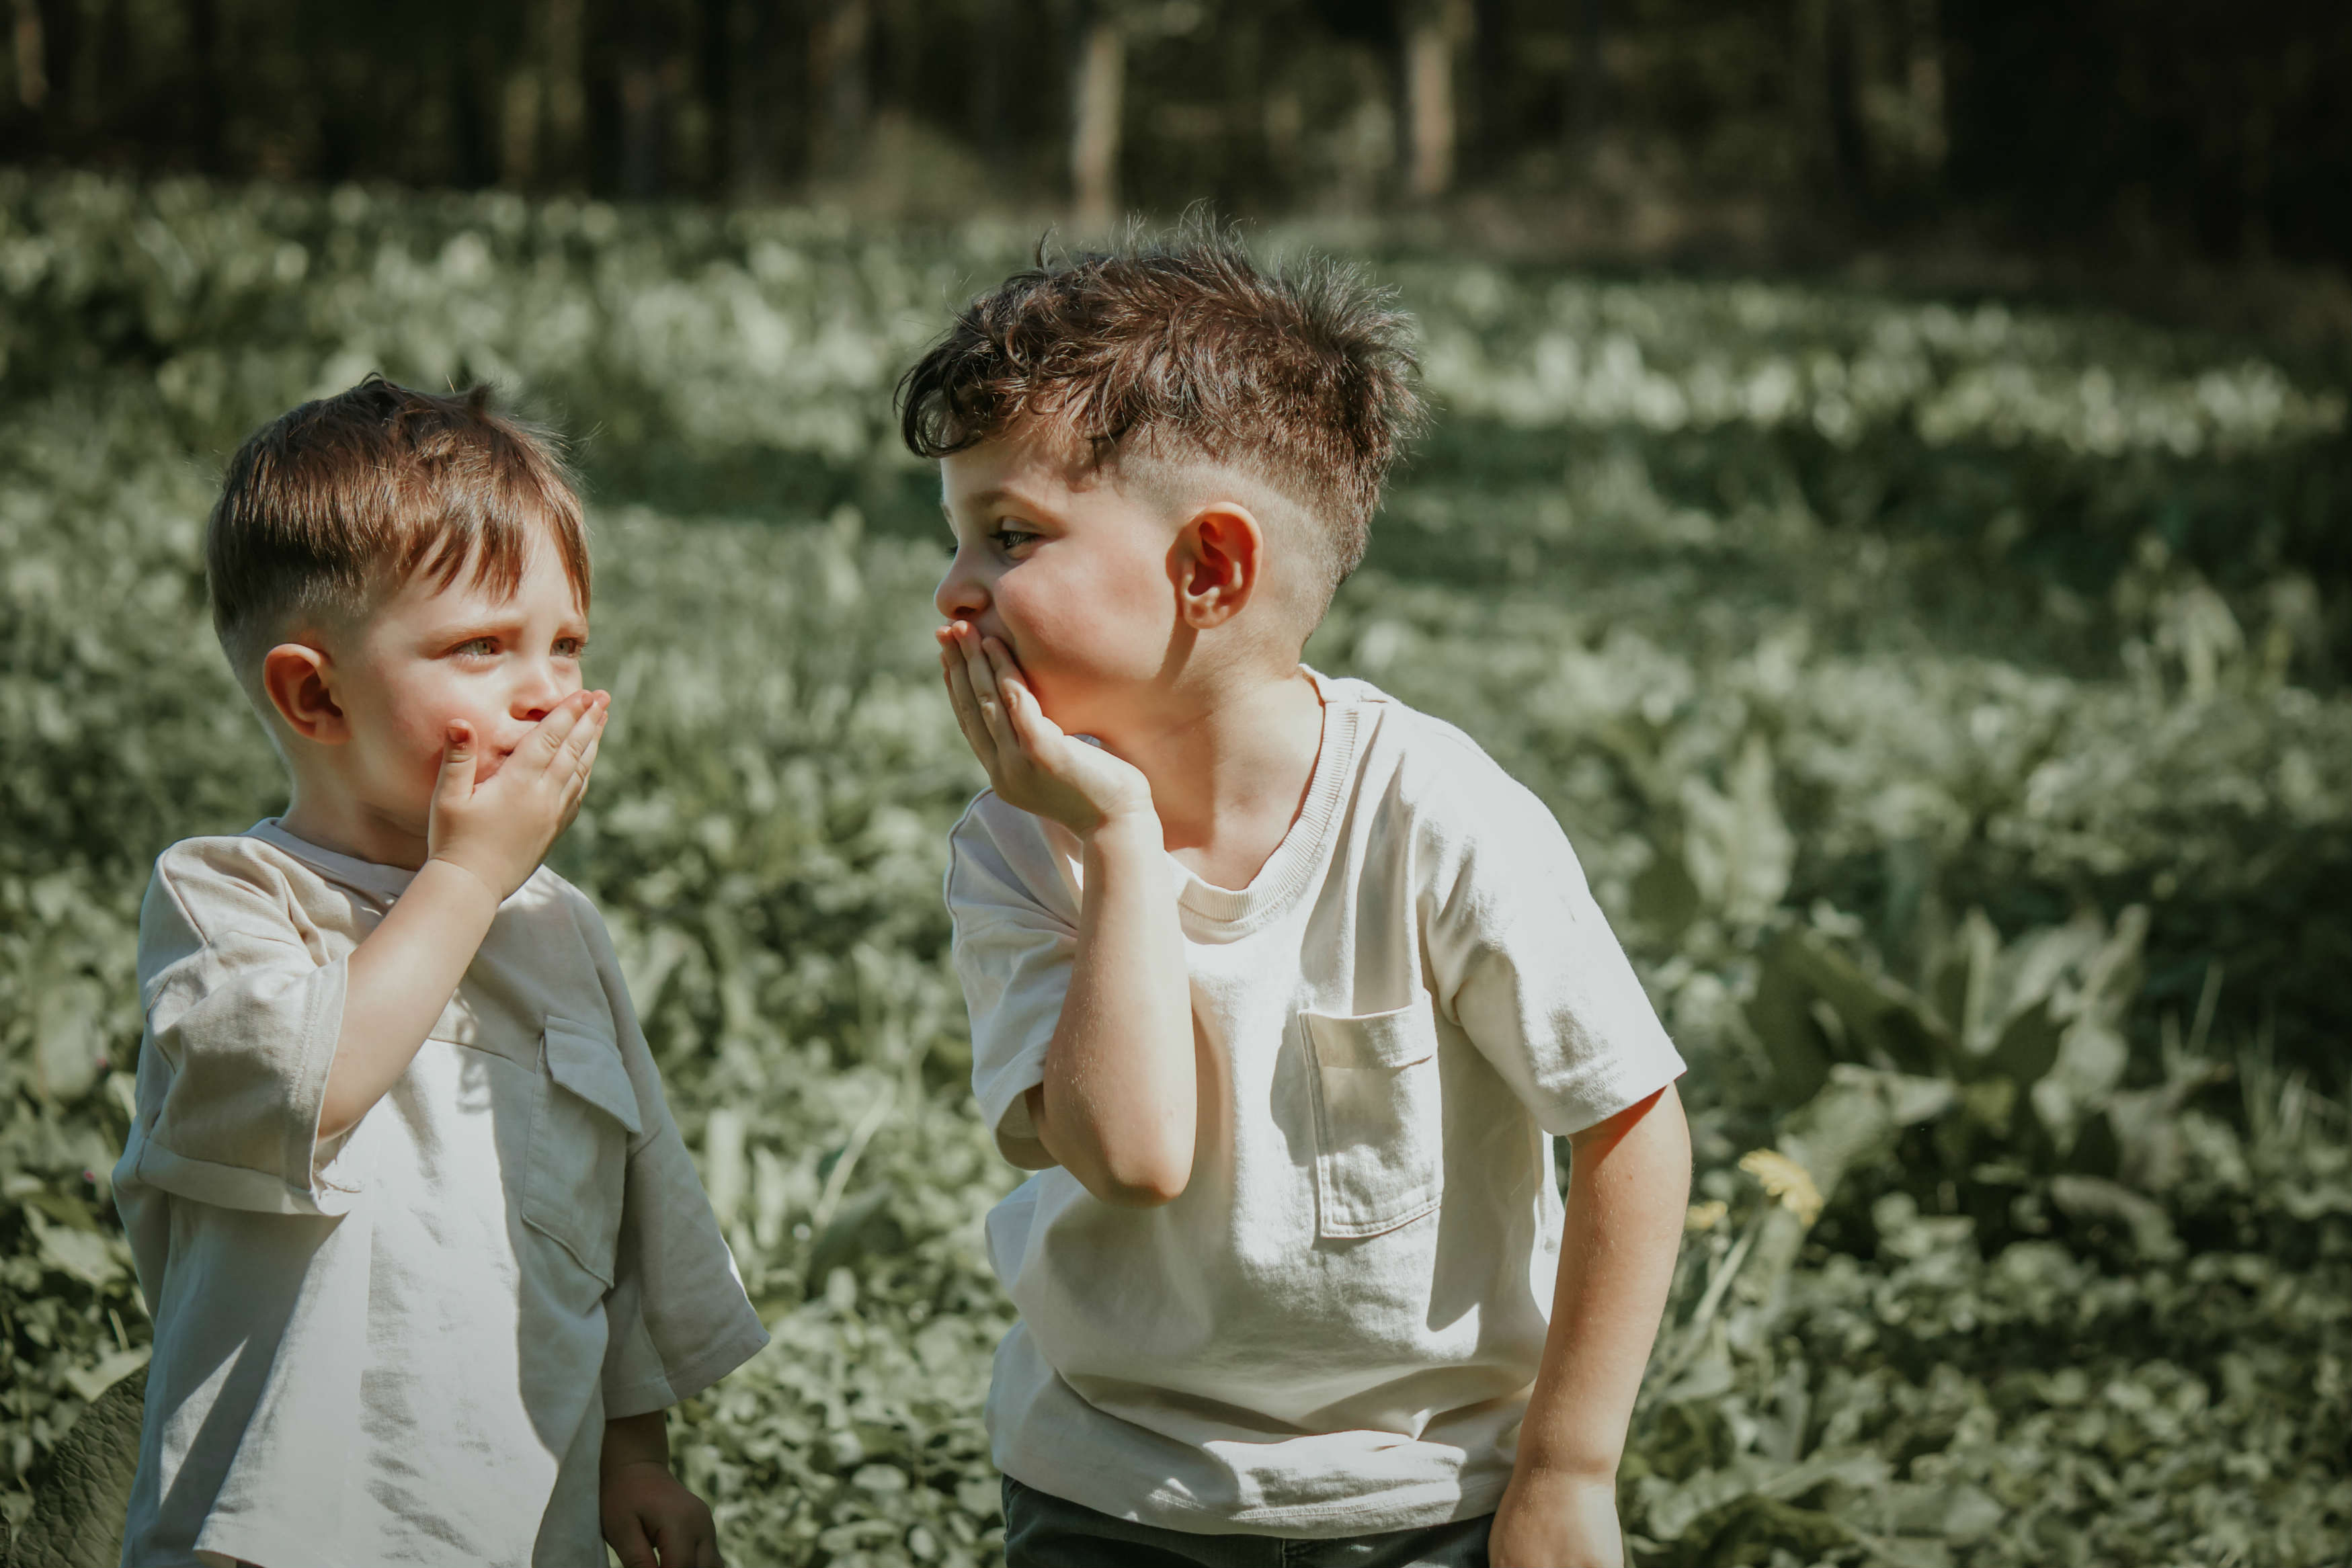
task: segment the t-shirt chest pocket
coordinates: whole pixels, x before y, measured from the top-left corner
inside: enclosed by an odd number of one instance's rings
[[[1350,1017],[1303,1011],[1300,1016],[1313,1065],[1310,1080],[1316,1100],[1318,1235],[1337,1239],[1369,1237],[1396,1228],[1435,1209],[1443,1194],[1442,1105],[1435,1020],[1426,1001],[1391,1012]]]
[[[643,1131],[635,1093],[612,1034],[595,1026],[551,1018],[546,1020],[520,1203],[523,1221],[555,1240],[584,1269],[608,1286],[613,1282],[630,1138]]]

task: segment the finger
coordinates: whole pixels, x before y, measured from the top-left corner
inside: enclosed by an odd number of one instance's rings
[[[693,1560],[692,1550],[687,1532],[675,1518],[662,1520],[655,1526],[654,1542],[659,1554],[661,1568],[688,1568]]]
[[[436,808],[445,805],[462,805],[472,794],[478,750],[471,726],[460,721],[447,725],[445,736],[445,751],[433,801]]]
[[[1015,737],[1024,751],[1035,755],[1065,736],[1065,732],[1044,712],[1033,691],[1017,676],[1004,685],[1008,713]]]
[[[601,691],[589,693],[589,705],[562,744],[563,752],[568,753],[572,766],[577,767],[589,749],[600,737],[610,713],[610,694]]]
[[[1064,732],[1045,716],[1017,662],[1001,643],[991,638],[985,644],[990,666],[1003,698],[1010,733],[1018,745],[1034,753],[1040,745],[1062,737]]]
[[[698,1543],[695,1568],[725,1568],[725,1563],[714,1532],[702,1538]]]
[[[979,703],[971,683],[969,665],[960,649],[950,650],[943,660],[951,705],[961,730],[975,756],[992,775],[996,766],[998,749],[980,709]]]
[[[1004,710],[1004,699],[992,660],[982,640],[974,635],[966,650],[966,664],[980,716],[1001,751],[1018,750],[1018,745]]]
[[[601,744],[601,738],[592,742],[578,769],[566,783],[561,800],[562,821],[567,828],[581,808],[589,781],[597,748]]]
[[[641,1519],[633,1511],[624,1511],[616,1518],[608,1518],[606,1524],[606,1539],[625,1568],[657,1568],[655,1548],[643,1531]]]
[[[567,695],[544,716],[534,731],[536,758],[542,768],[550,766],[560,754],[563,746],[593,703],[593,695],[585,692],[576,692]]]

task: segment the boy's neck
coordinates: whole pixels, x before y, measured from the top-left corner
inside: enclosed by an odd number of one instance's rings
[[[1321,736],[1321,696],[1305,668],[1294,666],[1289,674],[1223,690],[1214,699],[1157,725],[1139,726],[1104,739],[1108,748],[1146,774],[1168,852],[1195,874],[1216,887],[1245,888],[1280,844],[1303,809],[1317,765]]]
[[[289,807],[279,820],[279,827],[289,834],[318,847],[363,862],[414,871],[420,869],[430,853],[426,836],[389,818],[346,790],[304,779],[297,773]]]

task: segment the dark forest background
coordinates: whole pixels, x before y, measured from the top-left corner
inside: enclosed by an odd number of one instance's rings
[[[2339,0],[413,0],[399,6],[301,0],[6,0],[7,79],[0,90],[0,162],[328,183],[354,180],[645,199],[862,198],[914,217],[1054,205],[1089,220],[1206,200],[1232,214],[1427,213],[1570,249],[1801,257],[1864,242],[1948,244],[1958,232],[2019,251],[2094,256],[2108,264],[2344,267],[2352,256],[2352,14]]]

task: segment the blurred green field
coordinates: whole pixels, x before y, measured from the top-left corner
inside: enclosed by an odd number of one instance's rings
[[[1308,656],[1460,723],[1556,808],[1691,1063],[1701,1200],[1623,1479],[1624,1516],[1642,1564],[2342,1564],[2352,1527],[2352,1141],[2344,1109],[2352,966],[2352,469],[2347,367],[2100,316],[1755,281],[1621,280],[1393,254],[1365,257],[1422,318],[1438,421]],[[1021,261],[1034,235],[984,230],[878,237],[818,216],[0,177],[0,1511],[21,1524],[74,1417],[140,1364],[147,1331],[106,1200],[138,1034],[131,935],[149,860],[176,837],[236,830],[277,808],[280,785],[205,629],[195,547],[221,458],[260,419],[373,369],[425,384],[491,376],[580,438],[598,534],[595,673],[617,710],[589,809],[556,859],[608,912],[687,1134],[777,1346],[680,1415],[674,1441],[745,1565],[993,1562],[994,1490],[977,1415],[1004,1306],[981,1256],[978,1218],[1010,1182],[967,1107],[969,1051],[937,894],[944,831],[979,779],[933,687],[927,628],[941,540],[931,474],[897,450],[887,390],[951,305]]]

